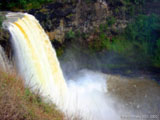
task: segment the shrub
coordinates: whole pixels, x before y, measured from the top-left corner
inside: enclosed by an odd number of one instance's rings
[[[160,67],[160,17],[156,15],[152,15],[148,16],[144,15],[139,15],[130,23],[128,25],[125,29],[124,32],[118,35],[108,38],[106,32],[104,25],[103,25],[99,28],[100,34],[99,32],[98,37],[93,40],[89,45],[90,48],[95,51],[101,51],[105,49],[109,51],[112,51],[128,58],[136,63],[136,61],[140,63],[143,63],[143,65],[150,66]],[[110,22],[113,23],[115,22]]]
[[[0,15],[0,29],[2,27],[2,23],[5,18],[4,16]]]
[[[132,3],[138,5],[144,4],[146,0],[123,0],[127,3]]]
[[[107,20],[108,27],[109,26],[113,26],[111,25],[115,24],[116,20],[116,18],[112,16],[110,16]]]
[[[41,4],[47,3],[52,1],[54,0],[3,0],[0,4],[0,9],[3,10],[13,10],[18,8],[19,9],[27,9],[36,8],[40,7]]]
[[[135,21],[129,24],[125,31],[125,35],[127,40],[134,41],[135,41],[140,44],[144,44],[143,43],[147,44],[147,48],[146,53],[150,55],[154,55],[155,47],[157,42],[156,42],[160,36],[159,34],[160,34],[159,30],[160,28],[160,18],[158,16],[154,15],[147,16],[143,15],[139,15],[141,16],[136,17]]]
[[[99,26],[99,30],[101,33],[106,32],[108,28],[108,24],[100,24]]]
[[[65,34],[65,38],[68,39],[74,39],[75,37],[76,36],[74,31],[71,30],[69,31]]]
[[[160,67],[160,39],[158,39],[157,42],[156,46],[155,55],[153,58],[153,63],[155,67]]]

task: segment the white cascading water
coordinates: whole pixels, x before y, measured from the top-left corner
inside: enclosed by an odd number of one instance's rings
[[[54,103],[71,119],[72,119],[76,116],[85,120],[118,120],[119,118],[116,112],[112,108],[112,101],[106,95],[107,90],[106,83],[106,76],[103,74],[86,70],[80,72],[78,79],[74,80],[65,81],[61,68],[54,49],[51,44],[49,39],[45,32],[42,28],[39,23],[35,18],[35,17],[26,13],[8,13],[6,16],[7,20],[3,21],[3,28],[8,29],[13,39],[11,40],[14,51],[17,67],[20,73],[24,78],[27,84],[29,84],[32,88],[34,90],[38,88],[41,92],[43,97],[46,97]]]
[[[11,67],[11,64],[10,64],[8,59],[7,58],[5,53],[2,47],[0,45],[0,68],[7,72],[10,71]]]
[[[6,15],[7,19],[3,24],[5,28],[7,28],[11,34],[12,38],[11,42],[14,48],[16,62],[21,75],[23,76],[27,84],[33,85],[32,86],[32,88],[35,89],[40,88],[40,92],[41,90],[43,94],[53,98],[56,104],[63,106],[63,99],[64,95],[66,95],[67,89],[65,81],[56,56],[55,50],[53,49],[48,37],[43,30],[36,19],[32,16],[28,14],[16,13],[10,13]],[[61,103],[60,100],[58,99],[62,99]]]

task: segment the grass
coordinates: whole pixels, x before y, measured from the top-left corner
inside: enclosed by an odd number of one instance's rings
[[[55,105],[48,103],[44,103],[38,93],[37,94],[33,94],[30,90],[29,88],[25,88],[24,85],[23,80],[19,77],[17,77],[16,73],[7,73],[0,70],[0,120],[62,120],[64,119],[64,115],[58,110],[57,110]]]

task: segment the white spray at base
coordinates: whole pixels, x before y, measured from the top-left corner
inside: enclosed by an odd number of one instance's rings
[[[37,20],[33,16],[26,13],[25,14],[21,13],[10,13],[6,15],[7,19],[3,23],[3,27],[9,30],[10,34],[11,34],[12,38],[11,42],[14,49],[15,57],[17,66],[20,73],[24,78],[27,84],[31,86],[33,90],[40,89],[42,96],[47,98],[57,105],[59,109],[63,111],[69,119],[74,119],[77,115],[79,119],[87,120],[119,120],[118,114],[114,111],[113,106],[113,102],[107,94],[106,80],[107,80],[106,76],[103,74],[86,70],[81,71],[73,80],[65,81],[59,62],[57,58],[56,53],[50,42],[48,37],[42,28]]]
[[[74,115],[81,116],[85,116],[87,120],[119,120],[118,113],[116,113],[113,107],[114,100],[113,102],[109,95],[107,95],[107,88],[106,84],[107,76],[104,74],[92,71],[86,69],[82,69],[84,70],[79,71],[72,80],[67,81],[69,90],[71,91],[69,102],[70,102],[69,105],[72,106],[68,108],[69,112],[74,113]]]

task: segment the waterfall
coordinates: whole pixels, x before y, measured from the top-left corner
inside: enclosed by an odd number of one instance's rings
[[[35,18],[35,17],[26,13],[8,13],[6,16],[7,19],[3,22],[3,27],[9,31],[12,37],[11,41],[14,51],[14,55],[18,71],[23,77],[26,83],[31,87],[33,91],[39,89],[42,96],[50,100],[57,105],[57,107],[61,109],[66,115],[69,119],[73,119],[76,115],[81,118],[85,120],[118,120],[117,114],[116,114],[111,105],[112,101],[107,98],[106,93],[106,75],[86,70],[80,72],[80,74],[77,80],[71,80],[65,81],[61,68],[54,49],[52,46],[48,37],[43,29]]]
[[[26,84],[29,84],[32,88],[33,89],[40,89],[40,92],[45,96],[51,97],[57,105],[63,106],[64,101],[63,100],[67,90],[66,84],[64,79],[63,74],[60,68],[60,65],[57,59],[55,50],[53,48],[48,37],[42,28],[37,20],[33,16],[26,13],[25,14],[21,13],[10,13],[6,15],[7,19],[7,20],[3,22],[3,24],[4,28],[8,29],[12,37],[11,41],[14,49],[15,58],[16,60],[16,64],[20,73],[24,78],[26,82]]]
[[[0,64],[1,70],[2,68],[5,72],[9,72],[10,71],[12,67],[9,61],[6,56],[4,51],[2,47],[0,45]]]

